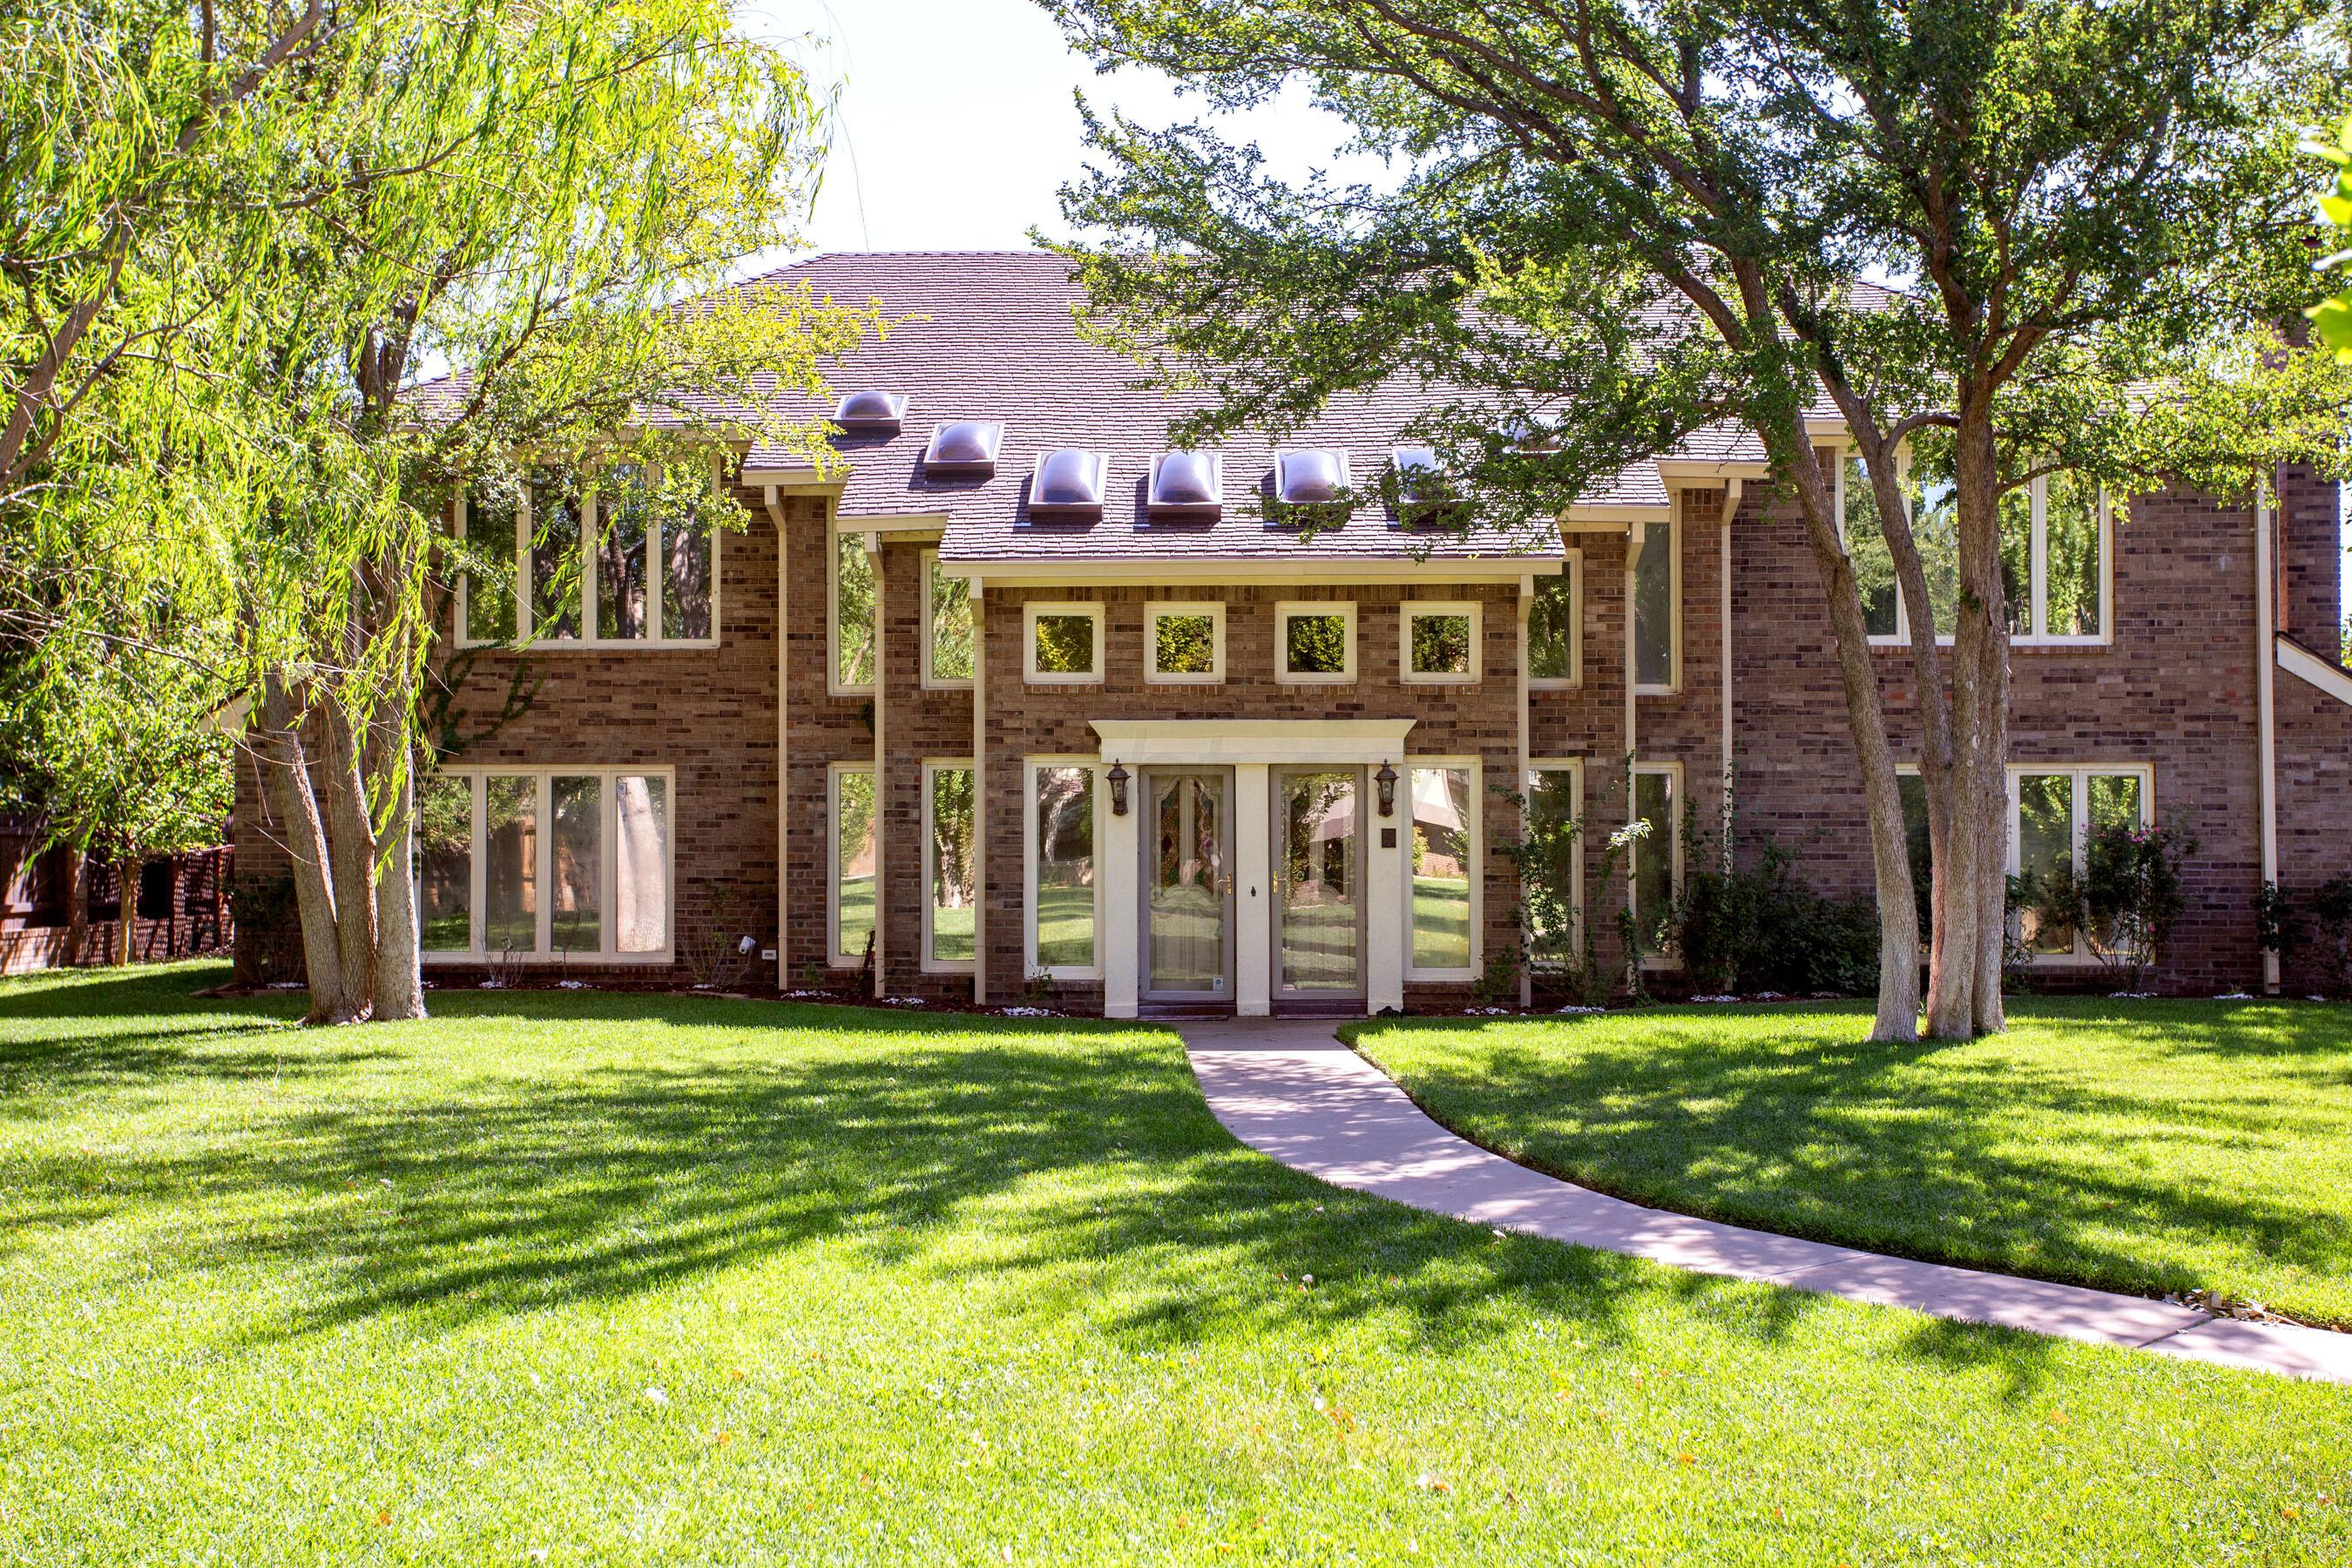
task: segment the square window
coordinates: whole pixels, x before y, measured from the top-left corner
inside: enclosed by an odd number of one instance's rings
[[[1479,637],[1482,608],[1475,603],[1406,605],[1402,607],[1404,667],[1402,679],[1410,683],[1472,684],[1479,679]]]
[[[1279,604],[1276,607],[1277,680],[1300,684],[1346,682],[1355,679],[1355,605],[1346,602],[1309,601]]]
[[[1024,607],[1025,645],[1027,651],[1026,679],[1033,684],[1073,684],[1099,682],[1102,678],[1103,606],[1097,603],[1070,603],[1063,604],[1033,604]]]
[[[1156,684],[1212,684],[1223,681],[1224,671],[1224,605],[1219,602],[1172,602],[1148,605],[1146,614],[1147,681]]]

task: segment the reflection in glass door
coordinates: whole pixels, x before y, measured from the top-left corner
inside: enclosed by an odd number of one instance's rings
[[[1147,774],[1146,797],[1149,804],[1146,876],[1145,994],[1156,999],[1230,999],[1232,874],[1230,865],[1228,776],[1223,770],[1153,770]]]
[[[1342,997],[1363,993],[1361,964],[1363,918],[1360,817],[1361,788],[1359,770],[1278,770],[1275,784],[1276,852],[1276,988],[1280,994]]]

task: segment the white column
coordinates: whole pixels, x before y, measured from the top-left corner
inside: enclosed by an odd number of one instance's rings
[[[1273,884],[1269,767],[1265,763],[1236,764],[1234,840],[1235,885],[1234,919],[1236,1012],[1241,1016],[1265,1016],[1270,1013]]]
[[[1097,864],[1105,928],[1100,933],[1105,1015],[1113,1018],[1135,1018],[1139,1010],[1139,956],[1140,913],[1139,900],[1140,845],[1139,771],[1130,768],[1129,809],[1125,815],[1107,812],[1097,818],[1104,826]],[[1099,800],[1108,808],[1111,789],[1106,781]],[[1115,759],[1107,754],[1102,763],[1106,774]]]
[[[1364,858],[1367,869],[1364,893],[1367,900],[1366,1010],[1375,1015],[1386,1006],[1402,1010],[1407,956],[1407,870],[1410,854],[1411,769],[1401,765],[1395,814],[1385,818],[1379,814],[1376,768],[1367,770],[1367,813],[1370,836]],[[1397,836],[1394,846],[1383,842],[1389,834]]]

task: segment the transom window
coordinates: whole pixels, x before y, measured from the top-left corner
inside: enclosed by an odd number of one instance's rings
[[[1580,558],[1571,552],[1559,574],[1536,576],[1528,623],[1529,679],[1538,685],[1573,686],[1580,679],[1581,623],[1580,585]]]
[[[1099,682],[1103,678],[1103,605],[1099,603],[1027,604],[1024,612],[1027,680],[1034,684],[1077,684]]]
[[[2081,875],[2094,826],[2146,826],[2151,820],[2152,770],[2141,764],[2063,766],[2020,764],[2010,769],[2011,824],[2009,856],[2011,875],[2046,878],[2063,869]],[[2017,915],[2020,942],[2036,961],[2095,960],[2094,937],[2067,925],[2045,926],[2036,912],[2027,909]]]
[[[421,951],[427,960],[666,963],[671,958],[673,889],[673,775],[669,769],[442,769],[420,783],[415,861]]]
[[[1225,606],[1222,602],[1156,602],[1146,606],[1146,681],[1154,684],[1215,684],[1224,678]]]
[[[2105,643],[2110,637],[2112,506],[2098,485],[2076,474],[2052,474],[2005,493],[2000,505],[2001,565],[2008,632],[2016,643],[2057,645]],[[1837,507],[1872,637],[1880,643],[1906,643],[1913,614],[1899,587],[1864,462],[1850,453],[1839,466]],[[1906,478],[1902,488],[1913,519],[1913,531],[1927,583],[1932,623],[1938,640],[1950,641],[1956,633],[1958,584],[1957,520],[1950,484]]]
[[[664,470],[631,464],[603,470],[583,489],[567,476],[536,474],[511,497],[485,490],[460,497],[457,527],[471,546],[492,555],[501,568],[494,576],[462,574],[457,589],[461,646],[521,641],[536,647],[643,646],[708,647],[717,643],[719,544],[703,507],[695,503],[666,520],[653,500],[657,489],[706,494],[717,480],[707,468]]]
[[[1277,680],[1286,683],[1308,684],[1352,681],[1355,678],[1355,605],[1350,602],[1305,601],[1277,604],[1276,615]]]
[[[1477,681],[1480,671],[1479,648],[1481,606],[1474,602],[1458,603],[1407,603],[1402,608],[1402,679],[1412,683],[1466,684]]]
[[[1025,856],[1026,973],[1054,979],[1095,979],[1100,976],[1097,940],[1100,918],[1097,868],[1097,804],[1098,768],[1091,762],[1032,759],[1026,764]]]
[[[923,684],[936,688],[961,688],[972,684],[975,666],[974,627],[969,579],[942,572],[936,551],[925,551],[921,556],[926,610],[923,629]]]

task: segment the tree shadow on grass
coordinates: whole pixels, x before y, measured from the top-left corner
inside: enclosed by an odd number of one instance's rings
[[[1701,1014],[1552,1026],[1589,1033],[1590,1045],[1551,1052],[1511,1042],[1510,1028],[1464,1025],[1459,1055],[1415,1054],[1403,1078],[1437,1119],[1522,1162],[1613,1194],[1715,1219],[1919,1258],[2137,1293],[2221,1285],[2246,1294],[2243,1280],[2210,1278],[2198,1255],[2242,1246],[2276,1269],[2341,1280],[2352,1272],[2352,1221],[2307,1192],[2263,1191],[2224,1151],[2255,1147],[2287,1133],[2342,1136],[2346,1110],[2313,1093],[2339,1078],[2347,1057],[2344,1018],[2319,1008],[2272,1008],[2261,1021],[2264,1052],[2292,1059],[2233,1077],[2228,1057],[2252,1055],[2246,1021],[2171,1008],[2139,1016],[2083,1004],[2036,1011],[2035,1024],[2074,1019],[2152,1052],[2215,1058],[2212,1092],[2136,1091],[2127,1074],[2065,1072],[2011,1052],[1930,1041],[1889,1045],[1834,1035],[1723,1030]],[[2025,1116],[2045,1119],[2051,1137],[2021,1136]]]
[[[442,999],[437,1046],[403,1027],[296,1037],[303,1049],[373,1037],[415,1063],[372,1063],[338,1092],[328,1063],[258,1139],[180,1141],[110,1152],[103,1181],[110,1203],[194,1210],[174,1259],[189,1269],[267,1264],[305,1279],[305,1301],[252,1325],[255,1340],[299,1339],[387,1314],[438,1327],[577,1302],[622,1300],[811,1250],[842,1248],[859,1266],[959,1288],[978,1309],[1047,1323],[1074,1316],[1135,1347],[1178,1347],[1235,1332],[1295,1332],[1383,1313],[1419,1348],[1462,1349],[1548,1319],[1601,1342],[1636,1332],[1633,1321],[1677,1305],[1753,1342],[1779,1343],[1825,1304],[1815,1297],[1661,1270],[1626,1258],[1490,1232],[1326,1186],[1242,1147],[1210,1116],[1173,1036],[1144,1028],[1031,1024],[636,996],[510,994]],[[2035,1382],[2053,1347],[2032,1336],[1974,1330],[1918,1343],[1937,1362],[1999,1362],[2018,1389]],[[90,1178],[82,1155],[26,1163],[18,1199],[68,1215]],[[450,1042],[467,1019],[534,1040],[520,1061]],[[583,1026],[609,1022],[642,1031],[625,1050]],[[172,1070],[203,1071],[201,1054]]]

